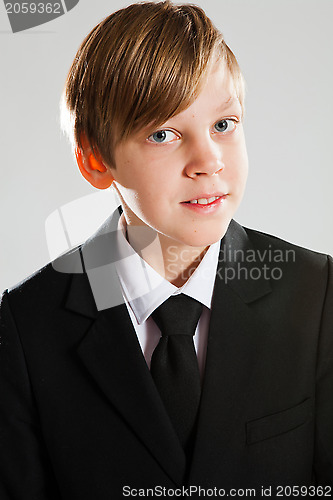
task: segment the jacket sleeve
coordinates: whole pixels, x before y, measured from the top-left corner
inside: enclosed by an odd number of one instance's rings
[[[320,335],[318,349],[316,384],[316,438],[314,463],[316,480],[318,485],[326,485],[333,486],[333,259],[328,256],[328,275],[326,295],[322,314]]]
[[[6,291],[2,297],[0,311],[0,451],[0,500],[57,500],[61,498],[43,440],[38,415],[30,382],[24,354],[17,329],[9,305],[8,293]]]

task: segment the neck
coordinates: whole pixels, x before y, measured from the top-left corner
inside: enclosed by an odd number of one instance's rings
[[[184,285],[200,263],[209,247],[193,247],[174,240],[146,226],[139,226],[127,225],[127,238],[132,247],[151,267],[172,284],[178,287]]]

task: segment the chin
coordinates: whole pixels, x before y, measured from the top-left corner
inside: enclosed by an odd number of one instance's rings
[[[215,230],[209,231],[202,231],[194,232],[187,234],[183,234],[183,241],[186,245],[196,247],[206,247],[215,243],[222,239],[226,232],[228,228],[230,221],[228,223],[224,224]]]

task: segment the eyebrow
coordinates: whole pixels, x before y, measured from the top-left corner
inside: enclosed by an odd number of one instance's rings
[[[218,112],[222,112],[226,109],[230,108],[235,102],[239,102],[238,99],[232,96],[230,96],[228,100],[222,103],[223,104],[219,107],[217,109]]]

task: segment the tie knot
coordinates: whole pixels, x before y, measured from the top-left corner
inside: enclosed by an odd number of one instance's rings
[[[186,335],[193,336],[195,332],[195,329],[202,311],[202,304],[195,299],[183,294],[178,294],[180,295],[172,296],[159,306],[152,314],[152,316],[157,325],[161,329],[162,336],[179,335]]]

